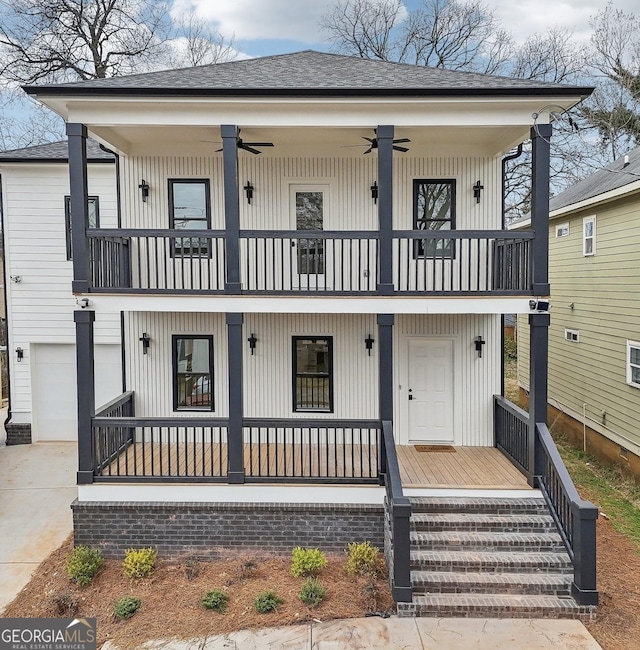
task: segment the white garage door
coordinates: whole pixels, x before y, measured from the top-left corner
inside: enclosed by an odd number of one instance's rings
[[[77,439],[76,365],[75,346],[67,344],[35,344],[31,346],[32,402],[32,436],[34,441],[72,441]],[[120,394],[122,386],[120,345],[96,345],[95,356],[96,403],[97,408]]]

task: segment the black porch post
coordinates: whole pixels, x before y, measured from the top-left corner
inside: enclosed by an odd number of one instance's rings
[[[541,475],[541,468],[542,452],[541,445],[536,434],[536,423],[547,423],[547,400],[548,386],[547,382],[548,360],[548,333],[550,322],[550,315],[546,313],[529,314],[530,340],[530,383],[529,406],[529,467],[532,477],[531,482],[535,481],[533,477]]]
[[[548,296],[550,291],[548,272],[549,227],[549,186],[550,164],[550,140],[552,133],[552,126],[548,124],[540,124],[531,129],[532,149],[532,186],[531,209],[531,226],[536,235],[533,241],[533,256],[532,291],[534,296]]]
[[[386,295],[392,295],[394,291],[393,282],[393,149],[394,125],[383,125],[377,127],[376,132],[378,147],[378,205],[379,227],[379,283],[377,289],[379,294]]]
[[[238,127],[234,125],[221,125],[221,133],[223,144],[223,165],[224,187],[226,264],[225,292],[231,294],[239,294],[241,289],[240,274],[239,232],[240,228],[239,207],[238,149],[237,142],[239,135]]]
[[[379,375],[379,414],[381,422],[388,421],[393,423],[393,336],[394,314],[377,314],[378,335]],[[387,473],[387,462],[386,453],[381,453],[379,463],[381,475]],[[384,450],[384,446],[380,444],[379,449]]]
[[[78,123],[68,123],[66,127],[68,143],[70,190],[71,239],[73,255],[73,273],[72,292],[77,293],[84,293],[88,291],[90,274],[86,232],[88,221],[88,195],[86,146],[87,130],[85,125]]]
[[[245,476],[243,461],[243,339],[242,331],[243,319],[243,313],[226,313],[228,349],[228,374],[229,378],[228,385],[229,394],[228,455],[228,483],[243,483]]]
[[[94,371],[94,330],[95,312],[87,309],[74,311],[74,320],[76,324],[77,395],[78,433],[78,463],[77,484],[88,484],[93,482],[93,467],[92,418],[95,414]]]

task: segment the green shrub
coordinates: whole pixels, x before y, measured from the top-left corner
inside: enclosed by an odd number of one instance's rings
[[[139,608],[141,604],[140,598],[133,596],[126,596],[116,601],[114,608],[114,614],[117,619],[122,620],[131,618]]]
[[[127,549],[125,552],[125,558],[123,564],[123,568],[125,576],[131,579],[148,577],[153,571],[157,557],[157,552],[152,548],[143,548],[141,549]]]
[[[205,595],[201,600],[201,604],[207,609],[222,613],[226,610],[229,598],[226,593],[218,589],[214,589],[206,593]]]
[[[326,591],[321,581],[316,578],[307,578],[303,585],[299,594],[299,598],[303,603],[312,608],[316,607],[321,603],[325,596]]]
[[[347,551],[348,557],[346,565],[346,572],[350,575],[376,575],[380,570],[380,564],[381,560],[378,548],[371,545],[369,541],[357,543],[349,543]]]
[[[275,612],[284,601],[280,598],[272,591],[264,591],[257,595],[254,601],[254,607],[257,612],[263,614]]]
[[[505,337],[504,344],[504,352],[506,360],[517,360],[517,343],[513,337]]]
[[[291,572],[293,576],[297,577],[315,575],[323,568],[327,566],[327,562],[325,554],[316,548],[307,549],[299,547],[295,547],[292,553]]]
[[[86,546],[81,545],[74,548],[73,552],[67,557],[66,571],[69,575],[78,585],[83,586],[90,584],[92,580],[104,563],[104,559],[99,549],[92,549]]]

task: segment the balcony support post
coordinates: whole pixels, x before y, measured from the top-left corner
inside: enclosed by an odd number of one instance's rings
[[[95,406],[94,343],[94,330],[95,312],[87,309],[74,311],[74,321],[76,325],[77,398],[78,461],[77,484],[89,484],[93,482],[93,450],[92,419],[95,414]]]
[[[376,130],[376,135],[378,146],[378,206],[379,228],[379,277],[377,291],[381,295],[392,295],[394,291],[393,280],[393,147],[394,125],[379,125]]]
[[[536,235],[533,241],[533,253],[532,292],[534,296],[549,296],[550,290],[548,271],[549,236],[549,187],[550,165],[550,140],[552,133],[552,126],[548,124],[537,124],[531,129],[532,149],[532,186],[531,209],[531,226]]]
[[[84,124],[76,123],[67,123],[66,130],[68,138],[68,150],[70,190],[71,244],[72,244],[73,272],[72,290],[75,294],[88,292],[90,275],[89,260],[86,231],[88,223],[88,196],[86,144],[87,134],[87,129]]]
[[[241,293],[240,272],[240,223],[238,161],[238,151],[237,142],[239,135],[239,128],[235,125],[221,125],[221,133],[223,144],[223,167],[224,189],[225,224],[226,273],[225,282],[225,293],[236,295]]]
[[[394,314],[377,314],[378,336],[379,372],[378,382],[379,386],[379,411],[380,421],[393,423],[393,336]],[[384,443],[377,446],[381,451],[381,456],[379,460],[379,465],[382,483],[384,481],[383,475],[387,473],[387,466],[386,449]]]
[[[243,337],[242,329],[243,318],[243,313],[226,313],[228,349],[228,384],[229,396],[228,435],[228,483],[244,483],[245,476],[243,456],[244,456],[243,437]]]
[[[547,376],[548,366],[548,336],[550,321],[550,315],[546,313],[529,314],[530,340],[529,413],[529,435],[528,442],[529,466],[531,478],[530,482],[534,487],[535,477],[542,475],[542,465],[544,454],[536,430],[536,424],[547,422],[548,380]]]

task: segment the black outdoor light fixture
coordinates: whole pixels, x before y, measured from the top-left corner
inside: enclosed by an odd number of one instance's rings
[[[379,190],[378,186],[377,181],[374,180],[374,181],[370,187],[371,192],[371,196],[374,202],[374,204],[377,204],[377,202],[379,194]]]
[[[140,338],[141,339],[138,340],[142,342],[143,350],[143,354],[147,355],[148,347],[149,349],[151,339],[149,334],[145,332],[144,332]]]
[[[254,333],[251,333],[250,337],[247,339],[251,351],[251,355],[253,356],[256,348],[257,340],[257,339]]]
[[[473,187],[473,195],[476,200],[476,203],[480,203],[481,193],[482,190],[484,190],[484,186],[482,185],[480,180],[477,180],[474,186]]]
[[[368,334],[368,337],[364,340],[366,348],[367,352],[368,350],[368,355],[371,356],[371,351],[374,343],[374,339],[372,338],[371,334]]]
[[[141,195],[143,203],[144,202],[146,202],[149,195],[149,191],[150,187],[148,183],[143,179],[142,178],[141,182],[138,187],[141,191]]]
[[[486,343],[483,339],[481,335],[479,335],[474,338],[475,349],[477,353],[479,358],[482,358],[482,346]]]
[[[23,360],[24,355],[24,351],[21,347],[17,347],[16,349],[17,361],[20,362]]]
[[[252,181],[247,181],[247,182],[243,189],[244,189],[246,196],[248,204],[251,204],[251,199],[252,201],[254,191],[254,187],[251,182]]]

